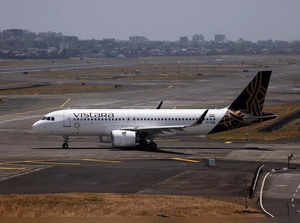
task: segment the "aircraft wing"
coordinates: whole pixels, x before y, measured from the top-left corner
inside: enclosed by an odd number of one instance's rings
[[[189,127],[190,127],[202,124],[208,111],[208,109],[207,109],[196,122],[190,125],[180,125],[162,126],[146,126],[138,127],[140,126],[132,127],[128,127],[120,129],[122,130],[127,130],[134,131],[142,133],[146,133],[146,134],[154,136],[165,132],[178,131],[183,131],[184,128]]]
[[[173,126],[156,126],[138,127],[130,127],[120,129],[122,130],[127,130],[146,133],[149,135],[153,135],[152,136],[160,134],[166,132],[177,131],[181,131],[185,128],[190,126],[179,125],[175,125]]]

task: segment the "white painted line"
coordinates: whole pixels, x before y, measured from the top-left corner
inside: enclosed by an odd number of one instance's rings
[[[263,206],[263,199],[262,201],[263,190],[266,178],[272,173],[270,172],[268,172],[264,177],[262,183],[260,193],[260,206],[263,211],[268,215],[273,218],[274,218],[274,215],[273,215],[266,210]]]

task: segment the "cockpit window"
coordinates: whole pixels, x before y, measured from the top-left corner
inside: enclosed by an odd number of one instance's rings
[[[56,119],[53,117],[49,117],[45,116],[41,119],[43,120],[54,121]]]

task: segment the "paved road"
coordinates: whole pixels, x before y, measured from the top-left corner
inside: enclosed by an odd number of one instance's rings
[[[19,67],[21,66],[16,67],[12,66],[1,66],[0,69],[0,73],[25,72],[26,70],[27,72],[38,71],[44,71],[53,70],[51,71],[60,70],[65,70],[84,69],[88,69],[105,67],[114,66],[132,66],[138,64],[136,63],[131,63],[127,62],[115,64],[111,64],[103,62],[96,62],[92,63],[88,63],[60,64],[45,65],[33,66],[25,66]]]
[[[253,162],[225,161],[217,160],[217,167],[211,168],[207,167],[207,160],[191,160],[182,156],[177,158],[159,159],[111,160],[95,158],[84,158],[77,160],[56,160],[52,159],[46,160],[36,160],[0,161],[0,181],[0,193],[4,194],[15,193],[47,193],[70,192],[94,192],[127,193],[174,194],[181,195],[207,195],[241,197],[245,196],[246,186],[250,184],[257,163]],[[7,179],[8,176],[4,174],[10,171],[17,171],[19,167],[24,169],[19,171],[19,176]]]
[[[264,189],[263,196],[264,200],[263,204],[266,210],[276,217],[274,218],[279,220],[279,222],[295,222],[295,223],[300,221],[300,170],[290,170],[288,171],[280,171],[275,173],[271,173],[267,179],[267,183]]]

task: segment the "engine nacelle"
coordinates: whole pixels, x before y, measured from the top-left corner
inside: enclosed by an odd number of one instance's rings
[[[111,134],[112,136],[112,146],[115,147],[125,147],[136,146],[136,133],[135,131],[121,130],[113,130]]]

